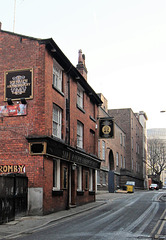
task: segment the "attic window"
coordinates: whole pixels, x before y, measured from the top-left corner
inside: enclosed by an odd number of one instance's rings
[[[53,87],[57,89],[61,92],[62,92],[62,69],[59,64],[55,61],[55,58],[53,61]]]

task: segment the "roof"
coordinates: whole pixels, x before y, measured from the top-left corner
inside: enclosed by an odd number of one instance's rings
[[[55,42],[52,38],[45,39],[37,38],[32,37],[19,34],[7,31],[1,30],[0,28],[0,32],[3,32],[8,34],[13,35],[20,37],[26,38],[30,40],[38,41],[40,45],[41,44],[45,44],[47,50],[49,51],[53,58],[55,58],[58,63],[62,66],[66,74],[67,74],[73,77],[73,79],[79,83],[84,89],[87,94],[89,95],[90,99],[98,105],[101,105],[102,103],[101,99],[99,97],[95,91],[92,88],[81,74],[76,68],[76,67],[72,65],[72,64],[62,51]]]

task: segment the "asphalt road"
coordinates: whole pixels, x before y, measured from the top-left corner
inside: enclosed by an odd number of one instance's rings
[[[166,206],[165,197],[160,197],[164,192],[166,195],[166,192],[156,191],[139,191],[132,194],[126,194],[125,198],[117,199],[113,201],[109,201],[104,205],[96,209],[93,209],[89,211],[49,225],[42,229],[41,229],[34,233],[23,236],[16,239],[21,240],[89,240],[128,240],[126,239],[132,240],[139,239],[143,240],[150,239],[166,239]]]

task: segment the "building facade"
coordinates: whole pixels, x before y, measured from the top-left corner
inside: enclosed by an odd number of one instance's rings
[[[101,161],[98,157],[98,132],[96,126],[97,122],[98,108],[102,101],[87,82],[87,70],[85,64],[85,56],[79,50],[79,59],[77,67],[74,67],[54,41],[53,39],[38,39],[13,33],[7,31],[3,31],[0,26],[0,177],[4,177],[11,174],[24,175],[28,178],[28,201],[27,208],[29,214],[45,214],[69,208],[72,204],[76,206],[89,202],[95,201],[95,188],[96,184],[95,171],[100,168]]]
[[[134,181],[137,188],[144,188],[143,166],[143,145],[144,147],[143,138],[143,127],[140,122],[138,116],[132,111],[133,110],[129,108],[127,109],[109,109],[108,112],[110,116],[114,118],[114,120],[126,134],[125,149],[125,168],[121,168],[120,171],[120,186],[123,186],[126,182],[127,181]]]
[[[114,127],[113,125],[114,131],[113,137],[109,138],[99,138],[99,156],[102,161],[100,170],[98,170],[97,175],[98,173],[97,180],[97,189],[100,190],[108,190],[111,192],[113,192],[121,186],[121,177],[120,179],[121,169],[126,169],[126,133],[119,126],[113,118]],[[99,114],[98,118],[99,120],[103,118],[108,119],[112,116],[108,114],[108,103],[106,98],[100,93],[101,94],[98,94],[101,99],[103,103],[99,108]]]

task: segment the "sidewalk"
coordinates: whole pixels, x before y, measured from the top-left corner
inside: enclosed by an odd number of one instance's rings
[[[96,202],[85,204],[81,206],[58,212],[47,215],[41,216],[28,216],[19,218],[5,224],[0,225],[0,240],[5,239],[11,239],[23,233],[25,234],[27,233],[31,233],[36,230],[44,227],[48,224],[52,223],[65,218],[84,212],[97,207],[101,206],[109,201],[112,201],[118,198],[120,198],[125,197],[126,193],[116,193],[102,192],[98,192],[96,195]]]

